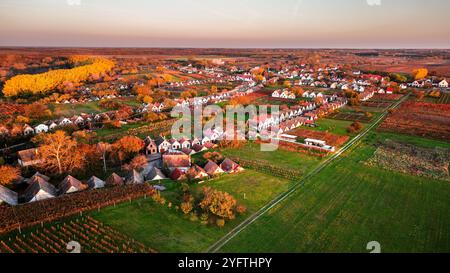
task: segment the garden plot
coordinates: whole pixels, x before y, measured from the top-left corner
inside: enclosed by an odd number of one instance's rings
[[[365,163],[370,166],[377,166],[389,170],[415,175],[450,181],[449,171],[450,153],[450,149],[438,148],[431,149],[418,147],[410,144],[406,144],[399,142],[391,141],[387,141],[380,146],[379,146],[372,157]]]

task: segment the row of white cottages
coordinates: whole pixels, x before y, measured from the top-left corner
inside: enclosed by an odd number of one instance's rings
[[[449,86],[449,85],[445,78],[441,81],[437,83],[432,81],[431,79],[429,79],[420,81],[417,80],[413,82],[408,84],[409,86],[417,88],[422,88],[428,83],[432,85],[433,86],[441,88],[448,88]]]
[[[251,126],[259,132],[266,130],[270,127],[281,123],[287,120],[303,115],[304,112],[313,110],[318,106],[314,103],[310,103],[305,106],[300,106],[294,107],[288,110],[281,113],[276,117],[271,115],[263,116],[259,116],[254,118],[249,122],[250,126]]]
[[[147,154],[164,153],[168,151],[179,151],[184,150],[185,153],[192,154],[209,149],[213,146],[212,144],[218,141],[222,138],[224,134],[221,130],[215,129],[207,129],[204,133],[202,138],[195,138],[191,139],[187,138],[175,139],[166,139],[163,135],[153,140],[152,138],[148,137],[145,140],[145,149]]]
[[[275,90],[272,94],[271,96],[274,98],[293,99],[296,99],[296,95],[292,92],[286,89],[282,89],[284,90]]]
[[[319,93],[305,91],[302,95],[302,97],[307,98],[313,98],[311,99],[318,98],[323,98],[324,96],[321,92],[317,92]]]
[[[282,113],[278,117],[274,117],[268,114],[266,117],[259,117],[252,120],[250,124],[252,126],[256,124],[258,132],[263,132],[272,126],[278,125],[278,134],[282,134],[286,132],[307,124],[313,124],[318,117],[319,116],[315,113],[318,106],[314,103],[312,103],[307,106],[302,107],[298,106],[292,108]],[[340,100],[324,104],[320,107],[325,107],[333,111],[339,109],[347,104],[347,100]]]
[[[75,116],[71,118],[67,118],[63,117],[58,120],[51,121],[46,123],[42,123],[33,127],[32,127],[27,124],[24,125],[23,132],[24,135],[29,135],[43,133],[47,132],[56,128],[57,127],[61,127],[73,124],[78,125],[83,125],[87,122],[93,121],[91,117],[89,117]]]
[[[83,126],[90,122],[94,121],[98,122],[105,119],[105,116],[108,120],[110,113],[104,112],[106,113],[101,113],[93,115],[89,114],[84,114],[76,115],[70,118],[62,117],[56,120],[53,120],[42,123],[33,127],[27,124],[24,125],[23,130],[23,135],[29,135],[43,133],[53,130],[58,127],[62,127],[66,126],[71,125]]]
[[[241,85],[230,91],[212,95],[208,96],[192,98],[183,100],[182,98],[175,101],[177,102],[176,106],[181,107],[187,107],[199,105],[205,105],[211,103],[215,103],[223,101],[229,100],[235,97],[247,95],[252,93],[256,91],[258,87],[254,88],[253,89],[254,85]]]

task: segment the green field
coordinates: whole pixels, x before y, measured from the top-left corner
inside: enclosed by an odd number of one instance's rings
[[[320,119],[315,123],[319,126],[309,128],[307,129],[322,131],[327,131],[327,132],[339,135],[349,135],[348,131],[347,133],[347,128],[354,122],[350,121],[338,120],[323,118],[325,119]],[[365,127],[365,123],[362,123],[363,127]]]
[[[63,116],[65,117],[69,117],[83,113],[88,114],[105,112],[109,110],[99,107],[99,101],[91,101],[93,102],[79,103],[72,104],[68,103],[69,104],[59,103],[61,104],[52,103],[48,105],[52,112],[55,117],[59,117]],[[133,107],[137,107],[141,105],[134,97],[123,97],[114,99],[119,102]]]
[[[140,127],[145,125],[147,123],[143,122],[137,122],[133,123],[124,124],[119,128],[109,128],[105,127],[97,130],[95,130],[95,132],[97,135],[97,137],[101,138],[106,136],[113,135],[117,134],[118,135],[126,133],[128,130]]]
[[[251,213],[255,211],[278,194],[286,190],[289,185],[288,181],[245,169],[244,173],[233,175],[225,175],[198,185],[192,186],[191,190],[195,192],[200,190],[202,186],[210,186],[230,193],[241,203],[246,205],[248,209],[247,213],[228,223],[221,229],[214,226],[206,226],[198,222],[192,222],[180,212],[175,210],[174,206],[170,209],[162,206],[149,199],[143,199],[106,208],[98,212],[92,213],[93,217],[111,226],[160,252],[199,252],[204,251],[212,244]],[[163,194],[169,201],[175,202],[174,186],[171,191]]]
[[[224,246],[220,251],[227,252],[368,252],[365,245],[370,241],[379,241],[383,252],[450,252],[450,184],[447,182],[412,176],[370,167],[363,164],[374,152],[376,143],[388,138],[417,143],[417,138],[406,138],[402,136],[379,134],[372,133],[363,143],[340,160],[336,161],[306,182],[304,186],[289,198],[264,215]],[[449,147],[448,143],[425,140],[423,146],[428,146],[433,143],[437,146],[445,145]]]
[[[83,113],[89,114],[94,113],[99,113],[104,111],[103,109],[98,106],[98,102],[86,102],[88,103],[72,104],[50,104],[49,107],[53,112],[53,115],[57,117],[63,116],[65,117],[69,117]]]
[[[224,149],[219,151],[225,156],[230,156],[237,157],[248,160],[259,160],[268,161],[275,166],[282,168],[300,170],[304,172],[312,168],[320,163],[321,158],[316,157],[300,153],[287,151],[279,149],[275,151],[269,151],[265,152],[260,150],[260,145],[252,142],[248,142],[247,144],[237,149]]]

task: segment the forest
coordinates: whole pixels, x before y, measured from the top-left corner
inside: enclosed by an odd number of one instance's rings
[[[34,75],[30,74],[17,75],[6,81],[3,90],[4,97],[15,97],[24,94],[45,94],[51,91],[56,90],[69,82],[73,84],[82,82],[88,79],[92,75],[101,75],[111,70],[115,64],[113,61],[99,57],[91,57],[75,56],[68,59],[75,67],[70,69],[58,69]],[[79,66],[76,65],[82,64]]]

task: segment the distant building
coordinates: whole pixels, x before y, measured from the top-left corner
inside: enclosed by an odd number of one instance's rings
[[[191,160],[190,156],[185,154],[181,152],[169,152],[171,153],[167,153],[162,156],[163,160],[163,165],[167,168],[172,172],[173,170],[178,169],[182,170],[184,172],[188,170],[191,166]]]
[[[18,152],[18,162],[20,166],[25,167],[32,166],[41,163],[42,161],[38,156],[38,149],[36,148],[30,148],[32,149],[23,150]]]
[[[26,189],[23,195],[23,198],[25,202],[33,202],[47,199],[52,198],[57,196],[57,192],[56,188],[41,176],[35,176]]]

